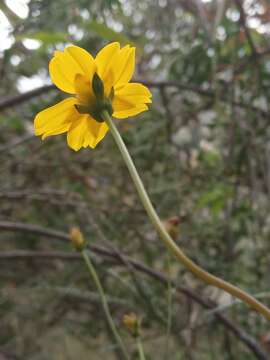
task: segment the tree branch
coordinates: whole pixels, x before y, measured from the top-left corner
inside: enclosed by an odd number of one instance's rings
[[[216,304],[205,299],[189,288],[183,286],[179,286],[176,282],[168,278],[162,273],[152,269],[143,264],[124,255],[118,251],[108,250],[97,245],[91,244],[90,247],[90,251],[111,260],[117,264],[121,264],[125,266],[128,263],[136,270],[145,274],[167,286],[169,280],[177,290],[203,307],[209,309],[215,308]],[[55,252],[23,251],[12,251],[8,252],[0,252],[0,261],[15,260],[22,259],[20,260],[32,259],[37,260],[44,259],[81,260],[80,254],[75,253]],[[256,358],[260,360],[269,360],[268,356],[255,339],[248,334],[225,316],[219,313],[215,313],[214,316],[231,332],[252,351]],[[0,229],[7,231],[15,231],[29,233],[56,239],[61,241],[70,242],[70,238],[68,234],[55,230],[47,229],[36,225],[4,221],[0,221]]]
[[[181,83],[177,81],[149,81],[137,79],[136,81],[141,83],[151,88],[156,88],[160,89],[166,87],[178,88],[180,90],[186,91],[190,91],[209,98],[215,99],[215,92],[212,90],[203,89],[202,87]],[[0,112],[14,106],[18,105],[41,95],[56,89],[55,85],[46,85],[31,91],[20,94],[13,97],[7,97],[1,100],[0,101]],[[269,117],[269,113],[255,106],[238,101],[233,101],[233,105],[244,109],[248,109],[256,112],[262,116],[267,118]],[[226,94],[228,92],[226,88],[226,92],[224,93],[224,97],[220,100],[224,102],[231,101]],[[228,87],[228,84],[224,84],[224,88]]]

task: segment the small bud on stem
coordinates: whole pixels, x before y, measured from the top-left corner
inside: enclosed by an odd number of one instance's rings
[[[139,336],[140,332],[140,327],[141,321],[140,321],[135,313],[132,313],[124,315],[122,321],[127,330],[129,331],[132,336],[136,338]]]
[[[74,247],[77,251],[81,251],[84,249],[85,245],[85,240],[83,236],[83,235],[78,227],[72,227],[70,230],[70,238],[72,243]]]

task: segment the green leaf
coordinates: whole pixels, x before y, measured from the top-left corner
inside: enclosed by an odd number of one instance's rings
[[[218,215],[218,214],[224,207],[227,201],[232,195],[233,190],[231,186],[223,184],[216,184],[209,190],[201,195],[198,201],[197,206],[198,208],[202,208],[206,206],[209,207],[213,215]]]
[[[38,32],[34,33],[29,33],[21,34],[15,38],[17,38],[17,40],[31,39],[40,41],[44,44],[42,45],[48,45],[55,44],[61,42],[66,42],[68,37],[68,34],[63,32]]]
[[[103,24],[96,21],[92,21],[87,23],[86,28],[89,30],[94,32],[101,37],[107,40],[112,41],[118,41],[121,45],[125,45],[128,44],[133,46],[137,46],[137,45],[122,33],[118,32],[117,32]]]

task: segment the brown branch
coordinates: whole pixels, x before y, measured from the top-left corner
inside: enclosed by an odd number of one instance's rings
[[[87,208],[87,204],[82,201],[78,193],[69,192],[62,190],[53,189],[48,188],[37,191],[32,189],[31,190],[26,188],[27,189],[9,191],[7,188],[5,191],[0,191],[0,200],[16,201],[15,202],[20,200],[46,202],[47,204],[59,206],[60,203],[63,207],[64,206],[83,208]]]
[[[58,251],[41,251],[21,250],[16,250],[12,251],[8,251],[0,252],[0,259],[1,261],[18,260],[36,259],[43,260],[56,260],[54,259],[61,260],[81,260],[82,258],[80,254],[78,253]]]
[[[10,107],[16,106],[31,99],[46,93],[57,88],[53,85],[46,85],[24,93],[23,94],[19,94],[13,97],[9,97],[3,98],[0,102],[0,111]]]
[[[136,81],[140,82],[145,85],[151,88],[156,88],[160,89],[166,87],[178,88],[180,90],[186,91],[190,91],[209,98],[215,99],[215,92],[212,90],[206,90],[199,86],[190,85],[181,83],[177,81],[148,81],[137,79]],[[16,106],[31,99],[51,91],[57,88],[53,85],[48,85],[12,97],[8,97],[0,100],[0,112],[14,106]],[[237,101],[233,101],[233,105],[244,109],[248,109],[256,112],[262,116],[267,118],[269,117],[269,113],[255,106],[241,102]],[[225,94],[221,101],[225,102],[232,99],[227,99],[229,98]],[[224,90],[228,85],[229,84],[224,84]],[[227,89],[224,94],[228,93]]]
[[[8,97],[4,98],[0,101],[0,111],[4,110],[11,107],[16,106],[27,101],[56,89],[55,85],[46,85],[30,91],[12,97]],[[179,88],[183,90],[187,90],[194,91],[202,95],[207,96],[213,96],[212,91],[205,90],[195,86],[183,84],[175,81],[145,81],[136,79],[135,82],[140,82],[148,86],[153,88],[168,87],[175,87]]]
[[[257,50],[255,46],[251,35],[249,29],[247,25],[246,15],[243,8],[242,0],[234,0],[237,7],[239,11],[240,15],[239,22],[244,31],[248,42],[254,59],[255,58],[257,57]]]
[[[189,288],[183,286],[179,286],[176,282],[168,278],[162,273],[152,269],[143,264],[124,255],[118,251],[109,250],[94,244],[90,246],[90,251],[115,262],[125,265],[125,267],[128,262],[134,269],[147,275],[167,286],[169,280],[175,288],[180,292],[190,298],[198,304],[207,309],[211,309],[216,307],[215,303],[202,298],[202,297]],[[252,351],[256,358],[260,360],[269,360],[268,356],[254,338],[252,337],[222,314],[217,312],[214,315],[220,322]],[[81,259],[80,254],[75,253],[55,252],[22,251],[21,251],[13,251],[9,252],[4,252],[0,253],[0,261],[24,259],[55,259],[59,258],[63,260],[76,260]],[[0,229],[7,231],[14,231],[30,233],[60,240],[61,241],[70,242],[69,235],[63,232],[44,228],[36,225],[4,221],[0,221]]]
[[[14,140],[10,143],[6,145],[0,147],[0,156],[3,153],[9,152],[9,151],[14,149],[14,147],[16,147],[35,138],[36,137],[32,134],[28,135],[26,135],[20,138]]]

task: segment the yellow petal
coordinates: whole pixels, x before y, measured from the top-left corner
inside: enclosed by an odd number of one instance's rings
[[[142,104],[152,103],[151,98],[152,96],[148,88],[141,84],[137,83],[129,83],[125,85],[120,87],[116,87],[115,90],[113,102],[113,107],[115,111],[123,110],[127,108],[129,103],[130,104],[129,108],[130,107],[138,106]]]
[[[105,93],[110,92],[112,86],[119,84],[126,84],[131,78],[133,74],[135,65],[135,48],[128,45],[120,49],[120,44],[116,42],[106,46],[100,51],[96,57],[95,61],[97,66],[99,75],[103,81],[105,88]]]
[[[82,48],[72,45],[74,46],[70,46],[66,47],[65,52],[70,55],[70,56],[74,61],[80,68],[87,78],[90,78],[91,81],[93,76],[96,69],[96,67],[94,59],[91,54]]]
[[[114,85],[123,84],[129,82],[134,72],[135,64],[135,48],[133,47],[130,48],[128,44],[127,46],[123,47],[120,51],[113,56],[111,64],[114,74]]]
[[[82,115],[73,123],[68,132],[67,139],[68,144],[73,150],[78,151],[82,147],[88,147],[94,148],[104,137],[108,131],[108,127],[105,122],[100,123],[96,121],[88,115]]]
[[[116,94],[120,96],[122,95],[127,96],[138,96],[136,95],[145,96],[150,98],[153,96],[152,95],[148,88],[142,84],[140,83],[129,83],[124,85],[115,87],[115,94]]]
[[[124,98],[119,97],[115,96],[114,96],[112,104],[114,112],[122,111],[124,110],[128,110],[132,108],[136,107],[136,104],[130,102]]]
[[[93,58],[88,52],[81,48],[77,46],[72,45],[65,48],[64,52],[56,51],[54,56],[49,65],[49,70],[52,80],[56,86],[60,89],[64,91],[73,94],[77,92],[74,86],[74,81],[77,74],[83,75],[91,81],[94,74],[96,70],[96,66]]]
[[[76,91],[77,97],[80,103],[89,105],[93,100],[94,102],[94,96],[92,88],[92,84],[91,84],[89,79],[85,76],[80,74],[78,74],[75,76],[74,85]]]
[[[61,90],[70,94],[75,94],[75,90],[73,82],[73,79],[71,78],[70,77],[66,71],[68,70],[62,66],[61,62],[58,57],[53,57],[49,64],[49,72],[53,83]]]
[[[91,118],[91,120],[89,123],[89,128],[91,132],[94,136],[94,142],[90,142],[89,140],[88,145],[86,141],[84,144],[84,147],[89,146],[93,148],[104,138],[106,134],[109,129],[106,123],[104,122],[98,122],[95,120]]]
[[[149,90],[144,85],[137,83],[129,83],[123,86],[119,86],[115,88],[115,93],[112,104],[114,112],[112,116],[119,118],[123,118],[135,115],[139,113],[148,109],[148,107],[144,104],[151,103],[151,94]]]
[[[143,104],[142,105],[136,106],[135,107],[124,110],[118,111],[114,111],[113,114],[114,117],[119,119],[123,119],[132,116],[134,116],[144,111],[148,110],[148,106]]]
[[[74,106],[78,99],[71,97],[62,101],[57,104],[42,111],[37,114],[34,120],[35,135],[43,135],[42,139],[46,138],[47,136],[60,134],[66,132],[70,128],[72,121],[76,120],[79,115]]]
[[[103,80],[104,88],[104,92],[106,97],[108,97],[110,94],[111,90],[114,85],[114,73],[112,68],[110,68],[107,73],[106,76],[105,80]]]
[[[108,72],[111,66],[111,61],[115,54],[119,52],[120,48],[120,44],[117,42],[113,42],[100,50],[95,59],[95,62],[97,66],[98,75],[103,79],[105,78],[106,72]]]

